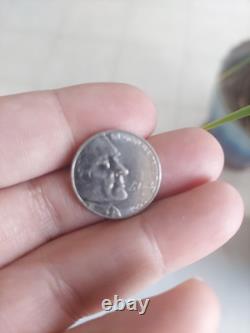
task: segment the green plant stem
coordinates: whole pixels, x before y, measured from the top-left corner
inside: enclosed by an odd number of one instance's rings
[[[224,117],[216,120],[204,125],[202,128],[206,130],[210,130],[225,124],[226,123],[234,121],[250,116],[250,105],[247,106],[242,108],[234,112],[230,113]]]

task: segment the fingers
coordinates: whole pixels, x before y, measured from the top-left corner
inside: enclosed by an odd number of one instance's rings
[[[0,266],[6,264],[47,241],[66,233],[100,220],[100,218],[87,211],[78,201],[72,190],[70,179],[70,171],[65,169],[16,186],[0,190],[0,214],[1,218],[0,229]],[[158,198],[171,195],[208,181],[216,179],[220,174],[223,164],[223,156],[221,148],[215,139],[208,133],[200,129],[183,129],[155,136],[149,139],[159,155],[161,161],[163,172],[162,184]]]
[[[217,140],[208,132],[199,128],[186,128],[169,132],[164,135],[157,135],[149,138],[150,143],[152,144],[160,157],[163,173],[162,184],[158,198],[161,198],[167,195],[172,195],[179,192],[187,190],[195,186],[200,185],[206,182],[216,180],[221,173],[224,162],[224,158],[223,151]]]
[[[25,327],[25,333],[33,332],[35,326],[37,333],[59,331],[64,329],[79,317],[99,310],[103,299],[110,298],[115,294],[124,297],[132,294],[161,278],[163,274],[187,265],[203,257],[223,244],[238,230],[243,214],[243,208],[241,199],[236,191],[229,185],[222,183],[210,183],[173,197],[156,202],[146,211],[142,214],[123,221],[107,221],[81,230],[48,243],[39,249],[2,270],[0,276],[1,297],[0,302],[0,318],[11,318],[15,315],[15,321],[8,322],[8,332],[15,332],[17,327]],[[6,331],[6,321],[0,320],[0,331]]]
[[[138,312],[128,311],[117,312],[79,326],[69,332],[76,333],[104,333],[108,332],[125,333],[135,332],[138,333],[153,333],[151,332],[164,333],[168,332],[175,333],[217,333],[220,313],[220,307],[217,298],[212,290],[204,283],[198,280],[192,279],[161,295],[151,298],[145,315],[140,316]]]
[[[118,128],[132,131],[136,134],[146,136],[153,130],[155,122],[155,110],[150,100],[140,90],[124,84],[86,84],[54,91],[36,92],[3,97],[0,98],[0,154],[1,158],[0,169],[0,188],[12,185],[47,173],[66,165],[81,142],[95,132],[113,128]]]

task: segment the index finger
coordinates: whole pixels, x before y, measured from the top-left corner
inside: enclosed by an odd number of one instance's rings
[[[123,84],[103,84],[88,84],[70,87],[52,91],[34,92],[8,96],[0,97],[0,154],[1,158],[0,169],[0,188],[8,186],[34,178],[58,169],[68,164],[78,145],[89,136],[98,131],[115,128],[131,131],[140,136],[148,136],[154,128],[155,122],[155,109],[149,98],[136,88]]]

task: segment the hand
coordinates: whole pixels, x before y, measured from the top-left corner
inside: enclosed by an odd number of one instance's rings
[[[113,298],[115,293],[124,298],[156,281],[165,274],[186,266],[210,253],[227,241],[238,229],[244,213],[241,198],[230,185],[216,181],[222,169],[223,161],[222,150],[214,138],[205,131],[197,128],[179,130],[150,137],[149,140],[159,154],[163,170],[163,179],[157,201],[141,214],[127,220],[113,221],[103,220],[89,212],[78,202],[71,188],[69,170],[69,165],[74,154],[82,142],[91,135],[102,130],[116,128],[127,130],[148,138],[155,125],[155,111],[151,101],[136,89],[122,84],[89,84],[53,91],[28,93],[0,98],[0,267],[0,332],[13,333],[37,333],[62,332],[81,316],[98,311],[104,298]],[[115,332],[119,333],[136,332],[178,333],[215,332],[218,319],[218,304],[213,292],[202,282],[192,280],[175,289],[153,299],[145,316],[140,316],[136,313],[116,313],[77,328],[71,332]]]

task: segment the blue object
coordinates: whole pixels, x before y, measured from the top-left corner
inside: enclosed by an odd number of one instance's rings
[[[217,139],[220,143],[224,151],[226,164],[230,167],[239,169],[242,168],[250,167],[250,134],[237,122],[228,123],[210,131]],[[228,108],[222,94],[221,90],[219,86],[217,86],[212,99],[210,117],[209,122],[227,115],[230,111],[231,112]]]

